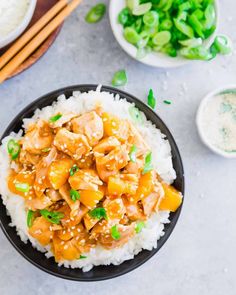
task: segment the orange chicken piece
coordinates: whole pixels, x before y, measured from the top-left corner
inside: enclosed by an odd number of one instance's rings
[[[81,233],[84,229],[83,225],[81,223],[79,224],[74,226],[70,228],[64,228],[58,231],[57,230],[57,235],[61,240],[66,241],[67,241],[75,237],[76,237],[81,234]]]
[[[154,171],[151,171],[147,173],[143,175],[142,174],[139,180],[138,188],[134,197],[134,201],[136,202],[146,197],[153,192],[154,188]]]
[[[33,186],[35,178],[35,172],[27,171],[28,170],[23,170],[18,173],[17,173],[14,171],[13,170],[8,178],[8,186],[9,190],[13,193],[21,196],[27,199],[31,197],[31,198],[34,197],[35,193],[34,192]],[[18,189],[17,188],[20,183],[21,186],[21,184],[25,185],[29,187],[29,190],[25,192],[22,191]]]
[[[76,241],[77,240],[73,239],[67,241],[63,241],[57,237],[55,236],[53,239],[53,251],[55,258],[56,261],[59,262],[65,260],[75,260],[80,258],[81,253],[77,247],[76,246]]]
[[[103,197],[103,193],[101,191],[85,190],[81,190],[80,193],[80,202],[89,209],[93,209],[99,202]]]
[[[80,169],[72,176],[70,176],[69,181],[70,184],[73,189],[78,190],[92,190],[97,191],[100,184],[101,186],[103,183],[99,178],[95,170],[89,169]]]
[[[44,194],[41,197],[31,198],[25,201],[26,207],[34,211],[39,210],[45,209],[46,208],[51,205],[52,205],[52,201],[49,197]]]
[[[73,162],[71,159],[67,158],[63,158],[52,162],[49,168],[48,173],[48,178],[50,182],[50,183],[55,190],[57,190],[64,185],[67,181],[69,177],[69,171],[73,164]]]
[[[111,199],[107,199],[103,202],[103,206],[105,209],[107,214],[108,220],[112,219],[113,220],[118,220],[118,221],[123,218],[125,213],[126,213],[125,207],[121,198],[116,198],[116,199],[109,200]]]
[[[95,111],[93,111],[84,114],[77,118],[76,118],[71,121],[72,125],[72,129],[74,133],[82,134],[86,136],[90,145],[91,146],[92,146],[96,145],[103,136],[103,122],[100,116],[97,115]]]
[[[118,173],[120,169],[124,168],[127,164],[129,160],[129,156],[126,145],[121,145],[121,146],[114,149],[108,154],[105,156],[100,156],[96,157],[96,166],[98,173],[99,177],[104,181],[107,182],[109,177]]]
[[[117,147],[121,145],[120,141],[114,136],[110,136],[110,137],[105,138],[100,141],[93,149],[94,153],[96,153],[104,155],[110,152]]]
[[[53,134],[47,122],[43,121],[39,121],[37,124],[31,125],[24,136],[22,140],[22,150],[24,150],[30,153],[37,154],[41,154],[44,149],[50,148],[53,140]]]
[[[70,217],[74,218],[78,215],[80,207],[80,202],[79,200],[73,201],[70,195],[70,187],[68,183],[65,183],[61,188],[60,186],[59,192],[62,197],[67,203],[69,206],[71,210],[70,215]]]
[[[35,166],[36,172],[36,176],[34,185],[34,189],[37,196],[37,197],[41,197],[46,189],[49,188],[50,188],[51,185],[48,179],[48,170],[51,164],[57,157],[57,151],[55,147],[53,147],[47,156],[42,158],[39,163]]]
[[[59,150],[65,153],[71,157],[75,160],[79,160],[82,157],[90,152],[90,147],[87,140],[86,136],[79,134],[73,133],[69,131],[65,128],[61,128],[57,133],[54,140],[54,144],[57,148]]]
[[[133,195],[135,194],[138,187],[138,176],[135,174],[119,174],[121,175],[110,176],[108,180],[108,194],[111,195],[119,195],[126,194]]]
[[[52,224],[48,221],[42,216],[40,216],[35,219],[32,226],[29,229],[29,233],[33,238],[37,239],[39,243],[43,246],[44,246],[48,245],[53,237],[53,233],[50,229],[50,228]]]
[[[39,162],[40,158],[40,155],[32,154],[26,151],[21,149],[19,157],[19,162],[25,165],[35,165]]]
[[[125,120],[120,119],[117,117],[108,113],[104,112],[102,115],[103,122],[104,126],[104,134],[107,136],[114,136],[120,140],[120,141],[125,142],[128,138],[130,130],[129,125],[129,123]]]
[[[83,219],[85,227],[88,230],[86,231],[90,231],[99,221],[99,219],[91,217],[89,213],[87,213],[84,217]]]
[[[129,219],[133,221],[141,220],[145,220],[146,219],[145,215],[144,215],[142,210],[139,205],[139,203],[130,202],[127,197],[122,197],[123,201],[126,211],[126,213]]]
[[[63,213],[64,215],[65,216],[61,219],[61,223],[63,227],[68,228],[72,227],[80,223],[85,214],[88,212],[88,208],[81,204],[80,205],[78,211],[76,215],[72,217],[70,213],[71,213],[71,211],[70,207],[66,204],[62,206],[58,211]]]
[[[159,210],[167,210],[173,212],[175,212],[180,206],[182,202],[182,194],[173,187],[165,183],[162,183],[162,184],[164,191],[164,196],[161,200],[159,206]]]
[[[144,214],[148,217],[149,217],[154,210],[157,203],[159,199],[159,194],[155,192],[154,192],[150,194],[149,195],[142,198],[142,202]]]
[[[126,225],[117,224],[117,229],[120,234],[120,238],[116,240],[111,236],[111,225],[108,224],[107,221],[103,220],[103,221],[98,223],[92,230],[92,234],[91,236],[97,240],[104,248],[108,249],[112,249],[120,247],[127,243],[130,238],[135,234],[135,223],[131,223],[130,225],[124,226]]]
[[[144,155],[145,155],[150,151],[150,147],[148,146],[139,132],[131,123],[130,125],[130,136],[128,140],[131,146],[134,145],[135,145],[137,149],[136,156],[137,157]]]

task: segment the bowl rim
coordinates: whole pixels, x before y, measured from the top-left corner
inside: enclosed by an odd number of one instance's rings
[[[198,131],[199,136],[204,144],[206,146],[212,151],[216,154],[221,156],[225,158],[232,159],[236,158],[236,153],[232,153],[232,154],[226,152],[214,146],[207,138],[203,129],[201,125],[202,119],[202,113],[206,104],[217,95],[218,95],[226,91],[235,90],[236,92],[236,84],[228,84],[230,85],[223,86],[211,91],[206,95],[204,96],[199,105],[196,116],[196,123]]]
[[[168,69],[181,67],[192,63],[201,62],[196,60],[191,60],[184,58],[178,56],[178,57],[173,58],[161,53],[156,53],[152,52],[142,59],[138,59],[135,55],[137,50],[133,45],[128,43],[120,34],[120,30],[119,25],[116,20],[118,15],[118,11],[115,19],[114,20],[113,9],[115,12],[115,6],[119,4],[117,0],[110,0],[109,7],[109,20],[113,34],[116,40],[122,49],[131,57],[137,61],[146,65],[157,68]],[[219,25],[220,13],[219,4],[219,0],[214,0],[215,7],[216,11],[216,28],[212,35],[210,36],[204,41],[207,47],[212,43],[218,31]]]
[[[2,48],[8,45],[20,36],[27,27],[30,22],[32,18],[37,4],[37,0],[30,0],[28,8],[22,20],[18,25],[17,27],[7,35],[4,38],[0,39],[0,48]]]
[[[150,251],[146,250],[142,250],[141,252],[134,256],[134,258],[126,261],[119,265],[98,266],[94,266],[94,268],[104,267],[108,268],[112,266],[116,268],[131,261],[132,262],[142,253],[148,255],[134,265],[126,268],[126,269],[115,274],[111,274],[108,270],[105,276],[100,277],[77,277],[53,271],[35,261],[35,257],[29,257],[29,254],[24,252],[20,247],[24,243],[21,241],[20,245],[16,244],[11,236],[9,224],[3,224],[3,214],[6,214],[6,208],[3,204],[0,196],[0,225],[6,237],[17,251],[27,260],[32,264],[43,271],[54,276],[65,279],[75,281],[84,281],[88,282],[93,281],[99,281],[106,280],[118,277],[132,271],[142,265],[157,253],[167,241],[176,225],[180,215],[184,201],[185,189],[185,180],[183,162],[177,145],[169,129],[159,116],[143,102],[134,96],[126,92],[116,88],[108,86],[102,86],[100,91],[105,91],[115,95],[118,94],[122,98],[124,98],[135,103],[135,106],[147,115],[147,113],[151,114],[158,121],[152,123],[158,128],[164,128],[167,134],[165,134],[171,146],[172,160],[176,160],[179,166],[181,187],[181,190],[183,197],[182,203],[178,210],[172,215],[173,217],[170,223],[164,226],[168,227],[164,235],[159,240],[158,246]],[[96,90],[99,85],[95,84],[81,84],[61,88],[48,93],[40,97],[29,104],[14,118],[5,130],[0,139],[0,145],[3,139],[3,138],[10,134],[10,132],[14,130],[16,124],[20,122],[22,126],[22,121],[25,117],[26,113],[33,113],[38,108],[40,103],[45,107],[52,104],[52,102],[46,103],[47,99],[53,96],[53,101],[57,100],[58,96],[67,92],[72,93],[75,91],[87,92],[91,90]],[[26,245],[28,246],[38,253],[44,254],[35,249],[28,240]],[[15,227],[13,227],[14,234],[13,237],[15,238],[19,237],[16,232]],[[89,272],[82,273],[82,270],[77,268],[75,270],[84,274],[84,276]],[[68,273],[74,269],[66,268]],[[161,127],[156,125],[157,122],[163,126]],[[64,268],[62,265],[59,269]],[[172,153],[174,149],[175,154]],[[45,260],[49,262],[49,259]]]

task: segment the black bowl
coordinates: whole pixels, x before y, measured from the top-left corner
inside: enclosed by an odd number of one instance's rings
[[[165,226],[165,234],[158,242],[157,248],[151,251],[143,250],[131,260],[126,261],[117,266],[112,265],[106,266],[97,266],[88,272],[83,272],[79,269],[70,269],[62,266],[58,267],[53,258],[47,259],[44,254],[33,248],[30,242],[24,244],[16,233],[15,228],[9,226],[10,218],[7,214],[6,209],[0,197],[0,215],[1,227],[7,238],[19,253],[30,262],[42,270],[50,274],[66,279],[78,281],[96,281],[114,278],[129,272],[140,266],[158,252],[159,250],[167,240],[171,234],[176,224],[181,211],[181,207],[174,213],[170,214],[170,223]],[[178,190],[184,193],[184,172],[180,154],[173,137],[163,121],[148,107],[142,102],[133,96],[129,94],[114,88],[103,86],[102,90],[115,94],[119,94],[121,97],[125,98],[130,102],[134,102],[137,107],[144,112],[147,118],[152,121],[161,132],[166,135],[171,145],[173,161],[173,165],[177,175],[174,185]],[[75,91],[87,92],[87,91],[96,89],[97,85],[76,85],[54,91],[36,100],[25,108],[22,112],[21,111],[10,124],[2,136],[1,140],[8,135],[11,131],[18,132],[21,128],[23,118],[31,117],[37,108],[42,108],[51,104],[59,95],[64,94],[68,97]]]

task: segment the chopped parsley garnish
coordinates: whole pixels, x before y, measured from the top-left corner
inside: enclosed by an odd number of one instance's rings
[[[130,150],[129,157],[130,157],[130,161],[134,163],[136,162],[136,158],[137,146],[135,145],[133,145]]]
[[[153,109],[155,109],[156,103],[156,98],[154,96],[153,90],[151,89],[150,88],[147,101],[149,106]]]
[[[73,176],[79,169],[79,168],[75,163],[71,168],[69,172],[70,172],[70,176]]]
[[[99,220],[103,218],[107,219],[107,216],[105,208],[99,207],[97,208],[96,208],[90,211],[89,214],[92,218],[97,219]]]
[[[164,100],[163,102],[166,104],[170,105],[172,102],[169,100]]]
[[[82,255],[81,254],[79,259],[86,259],[88,257],[83,255]]]
[[[121,236],[121,235],[118,229],[117,225],[115,225],[111,227],[111,235],[114,240],[119,240]]]
[[[62,114],[58,113],[60,114],[56,114],[56,115],[51,117],[49,120],[49,121],[53,123],[59,120],[62,116]]]
[[[77,191],[73,189],[70,190],[70,195],[71,199],[75,202],[80,199],[80,193]]]
[[[48,221],[54,224],[59,224],[61,219],[65,216],[64,215],[62,212],[55,212],[49,211],[45,209],[41,210],[40,209],[40,214]]]
[[[136,233],[140,233],[142,230],[144,226],[145,228],[145,223],[142,221],[141,221],[137,223],[135,229]]]
[[[143,175],[147,173],[152,170],[153,170],[152,161],[152,153],[150,152],[146,155],[145,160],[145,162],[144,167],[142,173]]]

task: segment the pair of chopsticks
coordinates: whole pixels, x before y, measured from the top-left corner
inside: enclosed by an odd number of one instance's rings
[[[74,11],[81,2],[82,0],[61,0],[56,4],[24,34],[0,57],[0,84],[6,80],[34,51],[42,44],[57,27]]]

